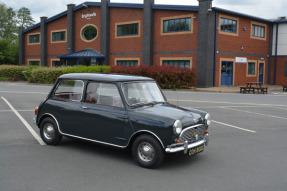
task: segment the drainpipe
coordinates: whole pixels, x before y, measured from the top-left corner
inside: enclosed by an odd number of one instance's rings
[[[273,83],[275,86],[276,82],[276,78],[277,64],[277,58],[278,44],[278,29],[279,27],[277,22],[276,24],[276,35],[275,50],[275,57],[274,72],[274,81]]]
[[[218,13],[216,10],[215,15],[215,36],[214,40],[215,38],[214,42],[215,40],[214,45],[214,60],[213,75],[213,87],[215,87],[216,75],[216,68],[217,52],[217,34],[218,18]]]

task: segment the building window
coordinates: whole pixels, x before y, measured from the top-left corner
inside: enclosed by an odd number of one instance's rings
[[[84,27],[83,27],[81,31],[81,36],[84,41],[90,41],[88,42],[95,40],[97,36],[98,32],[97,27],[93,25],[88,25]]]
[[[231,33],[235,33],[236,35],[237,31],[237,20],[234,20],[226,18],[220,18],[220,31],[225,32]]]
[[[139,23],[131,23],[133,24],[129,24],[117,25],[117,36],[127,36],[138,35],[139,33]]]
[[[255,70],[256,72],[255,68],[256,64],[255,62],[248,62],[248,75],[255,75]]]
[[[120,66],[125,66],[130,67],[130,66],[134,67],[138,66],[138,60],[117,60],[117,65]]]
[[[60,31],[58,32],[52,32],[52,42],[66,41],[66,31]]]
[[[36,34],[32,35],[29,35],[29,44],[36,44],[40,43],[40,34]]]
[[[29,63],[29,66],[40,66],[40,61],[36,60],[38,61],[31,60],[27,63]]]
[[[258,25],[256,24],[252,24],[252,36],[255,37],[261,38],[265,38],[265,26]]]
[[[189,17],[185,18],[173,19],[168,20],[164,20],[163,23],[163,33],[175,32],[190,31],[191,31],[191,17]]]
[[[162,65],[171,66],[173,66],[183,68],[190,68],[190,60],[163,60],[162,63]]]
[[[65,62],[58,60],[52,60],[52,67],[58,67],[65,66]]]

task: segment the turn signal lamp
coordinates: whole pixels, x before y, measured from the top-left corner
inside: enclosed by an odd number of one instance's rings
[[[205,134],[209,134],[209,132],[207,131],[205,131]]]
[[[35,115],[37,115],[38,107],[35,107]]]
[[[175,143],[179,143],[179,140],[177,139],[175,139]]]

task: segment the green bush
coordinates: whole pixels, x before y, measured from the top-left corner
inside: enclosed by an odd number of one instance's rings
[[[37,68],[33,69],[31,73],[30,82],[36,83],[51,84],[55,83],[55,82],[59,76],[64,74],[71,73],[108,73],[110,69],[110,67],[108,66],[75,66],[71,67],[67,67],[49,68]]]
[[[24,80],[25,78],[24,74],[23,76],[23,71],[27,70],[26,69],[26,67],[24,66],[5,65],[0,65],[0,77],[3,77],[8,78],[13,80],[17,79],[20,80]]]

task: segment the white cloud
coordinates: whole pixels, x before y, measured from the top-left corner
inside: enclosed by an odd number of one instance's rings
[[[287,16],[287,12],[285,10],[286,4],[287,6],[286,0],[241,0],[237,1],[233,0],[213,0],[213,6],[214,6],[238,12],[267,19],[276,18],[279,16]],[[86,1],[84,0],[27,0],[23,1],[17,0],[0,0],[1,3],[5,3],[7,6],[11,7],[16,10],[22,7],[26,7],[30,9],[33,17],[36,22],[40,22],[40,17],[43,16],[51,17],[63,11],[67,10],[66,5],[72,3],[77,5]],[[180,0],[182,1],[174,0],[155,0],[155,4],[163,4],[186,5],[198,5],[198,0]],[[111,2],[115,2],[134,3],[143,3],[143,0],[111,0]],[[93,2],[99,2],[99,0]]]

